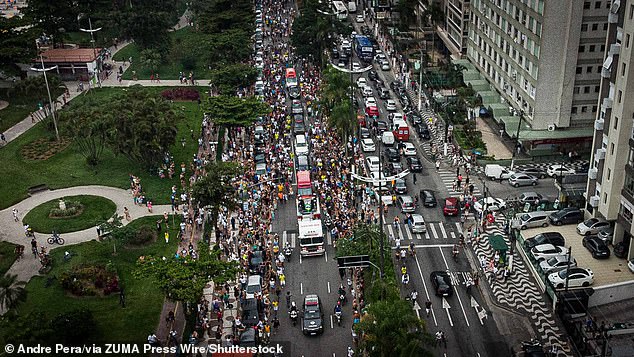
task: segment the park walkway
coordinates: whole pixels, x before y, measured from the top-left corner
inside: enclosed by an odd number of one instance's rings
[[[145,216],[160,215],[164,212],[171,212],[171,205],[155,205],[151,214],[145,206],[137,206],[133,202],[130,190],[104,186],[79,186],[55,190],[44,191],[36,194],[12,206],[0,211],[0,240],[26,246],[24,257],[12,265],[8,273],[17,275],[19,281],[29,281],[33,276],[38,275],[38,271],[41,267],[39,260],[30,254],[30,238],[26,238],[21,220],[30,210],[45,202],[63,197],[77,195],[91,195],[103,197],[112,200],[116,205],[116,214],[123,216],[124,207],[128,207],[132,220]],[[80,231],[62,234],[66,246],[97,239],[96,226]],[[36,232],[35,235],[39,246],[46,246],[49,250],[54,247],[47,244],[46,240],[52,232]],[[19,222],[14,222],[12,212],[15,207],[18,211]],[[129,224],[124,218],[122,224]]]

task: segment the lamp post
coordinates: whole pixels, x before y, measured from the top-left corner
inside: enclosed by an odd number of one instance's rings
[[[512,159],[511,163],[510,170],[513,170],[515,158],[519,151],[521,146],[519,137],[520,131],[520,130],[524,116],[524,112],[522,109],[520,112],[520,117],[515,137],[516,141],[516,143],[514,149],[512,153]]]
[[[97,83],[100,88],[101,86],[100,73],[99,68],[99,64],[95,47],[94,32],[100,31],[102,28],[93,29],[92,26],[91,18],[89,16],[89,29],[80,28],[80,31],[90,33],[91,39],[91,44],[93,49],[93,53],[95,57],[95,68],[97,79]]]
[[[60,138],[56,119],[55,110],[55,106],[52,100],[50,89],[48,81],[46,72],[50,70],[57,69],[57,66],[49,67],[50,68],[45,68],[43,60],[43,56],[41,52],[39,53],[41,68],[31,67],[31,71],[42,72],[44,77],[50,106],[51,108],[51,113],[53,120],[54,127],[57,141],[60,141]],[[37,46],[39,51],[39,42],[36,41]]]

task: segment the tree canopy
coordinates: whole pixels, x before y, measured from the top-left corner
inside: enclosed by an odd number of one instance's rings
[[[212,121],[216,124],[230,126],[248,126],[254,123],[257,117],[263,116],[270,112],[270,107],[259,99],[255,97],[238,97],[226,95],[221,95],[208,98],[204,105],[204,111],[209,114]]]
[[[238,269],[235,262],[227,262],[220,259],[220,251],[210,251],[206,249],[200,249],[198,259],[193,259],[189,256],[177,258],[173,256],[169,257],[145,256],[139,258],[134,275],[138,277],[152,277],[157,285],[170,299],[194,303],[198,301],[202,295],[205,286],[212,278],[217,285],[229,280],[234,279]]]
[[[218,161],[210,163],[205,167],[206,174],[196,181],[193,187],[192,196],[200,207],[208,207],[212,218],[212,227],[215,227],[218,214],[221,208],[225,207],[230,210],[236,209],[238,205],[236,189],[233,184],[233,180],[242,173],[242,168],[235,163]]]
[[[0,52],[0,67],[5,68],[12,67],[17,63],[29,63],[36,55],[36,48],[35,41],[36,35],[34,31],[26,26],[28,21],[17,16],[10,18],[6,18],[0,15],[0,48],[3,48]]]

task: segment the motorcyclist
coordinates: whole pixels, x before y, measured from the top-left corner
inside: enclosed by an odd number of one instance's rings
[[[297,312],[296,302],[295,304],[294,300],[291,304],[290,310],[288,311],[293,312]]]
[[[405,265],[403,265],[401,269],[401,271],[402,275],[406,275],[407,273],[407,269]]]
[[[413,290],[410,294],[410,298],[412,301],[416,301],[417,297],[418,294],[416,290]]]
[[[334,308],[334,311],[335,315],[340,314],[342,313],[341,302],[338,301]]]
[[[457,257],[459,253],[458,246],[455,244],[454,243],[452,254],[454,258],[458,258]]]
[[[345,296],[346,294],[346,292],[343,285],[340,285],[339,290],[338,288],[338,293],[341,297],[341,295]]]
[[[402,275],[402,284],[407,285],[409,282],[409,275],[406,273]]]

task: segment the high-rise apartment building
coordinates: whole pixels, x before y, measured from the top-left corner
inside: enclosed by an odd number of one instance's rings
[[[601,71],[600,97],[598,102],[599,110],[595,123],[591,164],[586,194],[588,215],[604,218],[615,222],[613,244],[623,242],[628,246],[634,231],[632,223],[634,212],[634,135],[633,131],[634,117],[634,66],[633,58],[634,36],[634,0],[614,0],[608,18],[607,39],[605,43],[606,49]]]
[[[468,28],[470,16],[470,4],[471,0],[445,0],[443,4],[445,17],[443,25],[439,30],[439,34],[452,56],[459,58],[467,52],[467,44]]]
[[[517,113],[524,112],[524,118],[533,130],[553,130],[559,128],[592,126],[596,117],[606,36],[608,12],[611,6],[611,0],[470,0],[470,19],[467,42],[467,57],[475,66],[484,78],[499,92],[505,103],[514,108]]]

